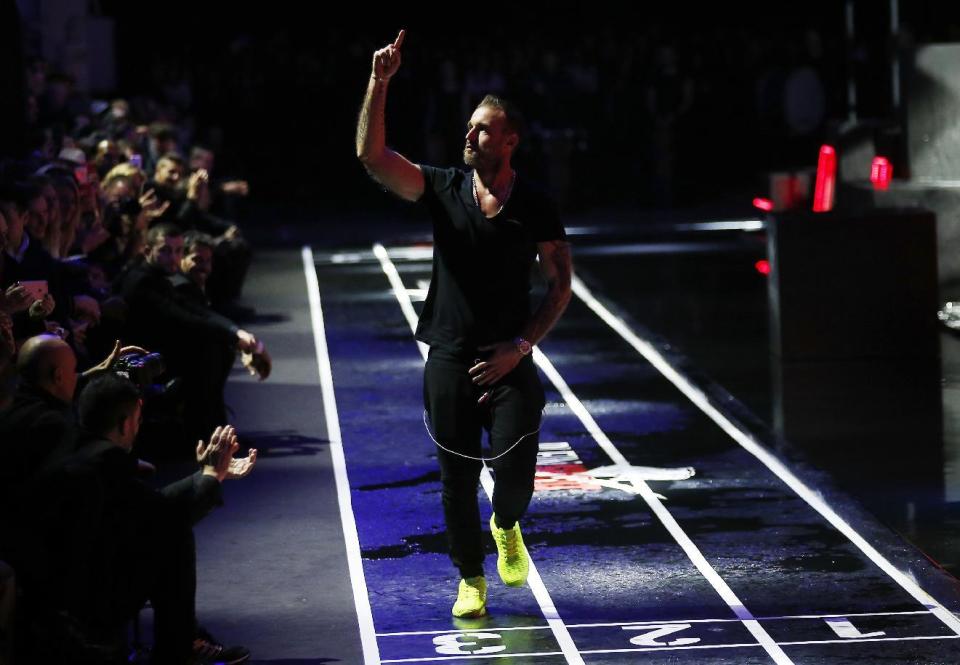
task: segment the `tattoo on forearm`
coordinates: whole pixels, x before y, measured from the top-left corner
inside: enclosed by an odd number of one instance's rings
[[[547,253],[546,259],[551,263],[546,271],[548,275],[548,291],[530,321],[525,331],[529,335],[528,339],[535,343],[540,341],[552,328],[566,309],[571,297],[570,284],[572,276],[572,264],[570,248],[568,243],[564,241],[554,241],[551,245],[551,251]]]

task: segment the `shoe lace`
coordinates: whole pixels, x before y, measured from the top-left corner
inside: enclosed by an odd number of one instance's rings
[[[480,598],[482,594],[479,583],[475,584],[465,581],[462,590],[462,595],[466,597],[467,600],[475,600]]]
[[[496,534],[498,541],[506,552],[506,558],[513,559],[519,556],[519,540],[516,535],[516,527],[508,530],[502,530]]]

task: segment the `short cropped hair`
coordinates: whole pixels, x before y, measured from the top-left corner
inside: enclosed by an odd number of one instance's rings
[[[169,223],[160,223],[150,228],[147,232],[145,239],[146,247],[151,248],[158,244],[161,238],[171,238],[182,237],[183,233],[179,226]]]
[[[133,412],[140,398],[140,391],[130,379],[111,373],[104,373],[92,379],[85,387],[79,396],[78,405],[79,420],[82,427],[94,435],[103,436],[115,429]]]
[[[172,140],[176,139],[176,131],[174,127],[168,123],[160,122],[154,122],[148,126],[149,135],[156,140]]]
[[[182,167],[186,167],[186,163],[182,155],[176,152],[167,152],[160,157],[157,161],[158,164],[163,161],[169,161],[174,163]]]
[[[517,134],[519,138],[523,139],[526,129],[525,119],[517,106],[509,100],[492,94],[487,94],[483,99],[478,106],[486,106],[501,110],[505,114],[507,128]]]
[[[125,178],[132,181],[133,178],[146,178],[146,174],[140,169],[128,162],[123,162],[111,168],[103,178],[101,184],[101,189],[105,191],[116,179]]]
[[[208,234],[198,231],[192,230],[184,233],[184,256],[193,253],[197,247],[206,247],[212,251],[215,249],[215,241],[213,237]]]

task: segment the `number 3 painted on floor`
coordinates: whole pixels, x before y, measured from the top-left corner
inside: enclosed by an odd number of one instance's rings
[[[503,645],[480,646],[477,641],[460,641],[469,639],[480,640],[500,640],[502,635],[493,633],[459,633],[442,635],[433,638],[433,643],[437,646],[436,653],[446,655],[472,655],[497,653],[508,648]],[[476,649],[465,649],[465,647],[480,647]]]

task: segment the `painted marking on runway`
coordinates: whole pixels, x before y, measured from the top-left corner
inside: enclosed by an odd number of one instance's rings
[[[663,355],[648,341],[643,339],[596,298],[578,277],[574,276],[572,285],[574,293],[602,320],[617,333],[744,449],[756,458],[858,548],[872,561],[917,601],[926,607],[956,634],[960,636],[960,620],[907,575],[898,569],[841,517],[815,492],[802,481],[778,459],[756,441],[750,433],[734,424],[730,419],[712,404],[704,392],[665,359]]]
[[[562,656],[562,652],[553,651],[535,652],[502,652],[495,654],[481,651],[485,648],[498,648],[493,646],[500,636],[495,633],[481,633],[475,638],[487,640],[489,645],[470,652],[463,652],[459,655],[433,656],[383,659],[381,663],[427,662],[461,660],[481,658],[485,659],[508,658]],[[763,646],[756,642],[744,642],[725,644],[671,644],[654,646],[593,649],[584,649],[579,652],[585,655],[598,654],[624,654],[642,652],[652,652],[749,648],[757,648]],[[926,635],[897,638],[880,638],[841,640],[814,640],[781,642],[777,644],[782,647],[872,643],[883,642],[889,643],[960,639],[959,635]],[[468,640],[453,647],[465,649],[475,644],[473,635]]]
[[[331,364],[327,344],[317,274],[312,250],[308,245],[301,249],[307,288],[312,326],[328,436],[334,471],[338,502],[346,548],[348,566],[358,619],[364,662],[369,665],[381,663],[363,570],[358,533],[352,507],[349,482],[337,409]]]
[[[901,638],[889,638],[850,640],[820,640],[785,642],[778,643],[779,646],[802,646],[836,644],[865,643],[876,642],[905,642],[935,640],[951,640],[960,639],[960,635],[932,636],[917,636]],[[678,651],[700,649],[720,649],[754,647],[762,646],[756,643],[741,643],[739,644],[702,645],[658,647],[654,648],[633,648],[582,650],[582,654],[605,654],[658,651]]]
[[[603,486],[588,474],[588,470],[572,447],[568,442],[540,442],[537,459],[534,492],[572,491],[594,492],[602,490]]]
[[[756,619],[760,621],[777,621],[801,619],[819,619],[879,617],[902,617],[931,616],[930,612],[926,610],[911,611],[827,614],[770,616],[761,616]],[[570,624],[566,624],[568,628],[584,628],[630,626],[667,623],[737,623],[740,619],[730,618],[712,618],[710,619],[651,620]],[[417,635],[431,635],[444,633],[465,632],[471,632],[476,629],[465,629],[460,631],[446,630],[389,632],[377,633],[377,637],[383,637]],[[512,631],[547,630],[548,626],[511,626],[507,627],[495,627],[496,631]]]
[[[738,619],[709,619],[652,621],[566,625],[580,646],[580,654],[609,654],[639,652],[745,648],[763,647],[760,642],[753,639]],[[904,642],[959,639],[955,634],[935,634],[945,627],[928,611],[865,613],[763,617],[757,619],[779,634],[778,646],[832,645],[877,642]],[[453,631],[416,631],[378,634],[385,656],[383,662],[423,662],[441,660],[457,660],[487,656],[500,658],[545,657],[560,654],[549,647],[539,650],[532,648],[538,640],[535,634],[549,631],[547,626],[500,627],[484,625],[476,628]],[[868,626],[875,630],[863,631]]]
[[[570,665],[585,665],[583,660],[564,625],[531,557],[530,559],[527,584],[531,590],[565,658]],[[403,313],[413,333],[415,333],[418,319],[406,289],[384,246],[378,243],[373,248],[374,253],[378,258],[389,281]],[[481,475],[481,484],[488,497],[492,499],[494,482],[488,467],[484,465]],[[417,340],[418,347],[425,362],[428,354],[428,346]]]

